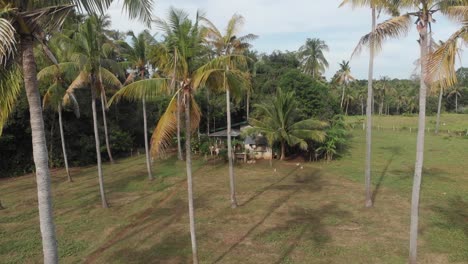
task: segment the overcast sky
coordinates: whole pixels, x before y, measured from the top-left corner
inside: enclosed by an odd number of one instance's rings
[[[339,62],[350,59],[351,54],[360,37],[370,31],[370,9],[363,8],[354,10],[349,7],[337,8],[342,0],[291,0],[287,1],[269,0],[157,0],[154,9],[155,17],[166,18],[168,10],[171,6],[185,10],[194,16],[198,9],[204,12],[209,19],[219,28],[224,29],[230,17],[235,13],[241,14],[245,18],[244,33],[253,33],[260,37],[253,42],[254,50],[269,53],[274,50],[289,51],[297,50],[308,38],[320,38],[328,44],[330,51],[325,55],[331,67],[325,72],[328,79],[337,71]],[[394,78],[409,78],[414,71],[414,61],[418,58],[419,48],[416,41],[418,37],[414,27],[406,38],[387,42],[383,50],[375,60],[375,79],[385,75]],[[110,7],[109,14],[112,19],[112,28],[124,31],[131,30],[138,32],[144,29],[144,25],[136,21],[130,21],[122,11],[122,1],[117,1]],[[442,17],[440,13],[436,13],[437,24],[433,25],[434,40],[445,40],[458,28],[457,24]],[[368,54],[364,53],[351,60],[351,71],[356,78],[363,79],[367,78]],[[458,64],[465,66],[468,62],[468,57],[465,53]],[[379,21],[383,20],[387,17],[381,17]],[[153,34],[158,30],[152,29]]]

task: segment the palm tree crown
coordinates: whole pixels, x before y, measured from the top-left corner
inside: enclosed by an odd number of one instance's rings
[[[322,40],[316,38],[312,39],[309,38],[304,45],[300,47],[298,54],[301,63],[302,69],[304,73],[312,75],[313,78],[319,78],[325,71],[329,66],[328,62],[324,56],[324,52],[330,51],[328,45]]]

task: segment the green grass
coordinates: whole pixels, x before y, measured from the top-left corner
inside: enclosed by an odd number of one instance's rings
[[[373,117],[373,126],[378,129],[378,128],[390,130],[405,130],[409,131],[411,127],[412,133],[416,132],[418,124],[418,115],[406,116],[379,116],[377,115]],[[457,135],[461,134],[464,135],[468,129],[468,115],[458,114],[441,114],[440,125],[440,133],[445,134],[452,134]],[[365,121],[365,116],[351,116],[347,118],[347,122],[356,128],[362,127],[362,122]],[[436,125],[436,116],[426,116],[426,126],[429,130],[429,132],[433,132]]]
[[[406,263],[408,252],[409,211],[416,135],[404,131],[374,130],[372,175],[375,198],[375,208],[364,209],[363,169],[364,165],[364,132],[355,128],[347,153],[338,161],[305,164],[303,170],[296,166],[297,160],[289,162],[274,162],[272,169],[267,162],[236,165],[238,200],[241,206],[234,210],[229,207],[229,183],[225,164],[207,163],[201,158],[194,160],[194,178],[197,236],[201,263]],[[119,160],[115,165],[105,164],[104,169],[105,184],[111,208],[101,209],[96,170],[94,167],[72,169],[75,182],[68,184],[63,170],[54,170],[52,176],[55,218],[61,263],[191,263],[191,251],[188,227],[185,164],[173,158],[158,162],[153,167],[157,181],[147,181],[144,156]],[[419,254],[421,263],[468,263],[468,165],[464,158],[468,153],[468,138],[437,136],[428,133],[426,140],[425,163],[421,199]],[[42,263],[42,253],[37,211],[36,189],[33,175],[0,181],[0,198],[7,209],[0,211],[0,263]],[[460,120],[468,117],[458,114]]]

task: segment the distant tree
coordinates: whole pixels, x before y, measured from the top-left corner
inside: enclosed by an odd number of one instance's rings
[[[298,57],[301,63],[301,68],[304,73],[312,75],[312,78],[316,79],[320,79],[322,75],[329,66],[327,59],[325,57],[324,52],[329,51],[329,47],[324,41],[317,38],[312,39],[308,38],[305,44],[299,48]]]
[[[342,93],[340,106],[343,110],[343,106],[345,98],[345,90],[351,81],[355,80],[353,76],[351,74],[351,69],[349,65],[349,61],[344,61],[344,60],[339,64],[340,68],[336,74],[335,73],[335,78],[334,82],[335,82],[342,86]]]
[[[149,73],[147,68],[149,64],[149,53],[152,45],[156,44],[156,39],[146,30],[136,36],[131,30],[128,34],[131,38],[131,45],[124,41],[120,41],[119,43],[122,50],[122,55],[130,65],[132,70],[124,84],[125,85],[132,83],[137,80],[144,80]],[[140,93],[143,112],[144,134],[146,161],[148,176],[149,180],[153,180],[153,177],[151,169],[151,161],[149,148],[146,107],[146,102],[149,91],[148,93],[141,91]],[[114,96],[111,100],[122,97],[126,95],[135,96],[137,93],[127,93],[125,88],[121,88]],[[108,104],[112,104],[110,100]]]
[[[463,87],[457,85],[453,87],[448,94],[448,98],[455,96],[455,112],[458,113],[458,98],[463,96],[462,95]]]

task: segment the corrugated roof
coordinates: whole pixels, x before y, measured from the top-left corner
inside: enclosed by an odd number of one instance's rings
[[[214,133],[210,133],[209,137],[227,137],[227,130],[221,130],[223,131],[219,131]],[[240,135],[240,131],[235,129],[232,129],[231,132],[231,137],[238,137]]]

